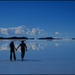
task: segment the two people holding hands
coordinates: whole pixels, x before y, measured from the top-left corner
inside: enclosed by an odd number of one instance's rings
[[[16,60],[15,51],[16,50],[17,50],[21,45],[21,54],[22,62],[25,54],[25,51],[27,51],[27,47],[25,43],[23,42],[25,41],[21,41],[21,43],[17,48],[17,49],[15,48],[14,44],[13,40],[10,44],[10,60],[12,60],[12,52],[14,56],[14,60]],[[15,50],[14,51],[14,49],[15,49]]]

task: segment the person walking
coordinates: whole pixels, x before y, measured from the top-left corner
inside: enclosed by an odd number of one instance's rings
[[[21,41],[21,44],[17,47],[16,51],[21,45],[21,57],[23,62],[24,54],[25,56],[25,51],[27,51],[27,47],[25,43],[23,42],[25,41]]]
[[[14,60],[16,60],[15,51],[14,49],[17,49],[14,47],[14,43],[13,40],[10,44],[10,60],[12,60],[12,52],[13,54]]]

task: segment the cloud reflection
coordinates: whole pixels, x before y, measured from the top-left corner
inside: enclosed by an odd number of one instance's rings
[[[31,43],[26,43],[27,47],[28,50],[32,50],[30,49],[35,50],[39,50],[44,49],[47,44],[42,42],[37,42],[39,43],[35,42],[37,43],[33,42],[29,42]],[[0,50],[10,50],[9,45],[11,44],[9,43],[3,43],[5,44],[0,44]],[[19,44],[14,44],[16,48],[17,48]],[[19,51],[20,53],[21,49],[19,47],[17,51]]]
[[[8,43],[0,45],[0,50],[9,50],[7,46],[8,46]]]
[[[59,46],[60,45],[56,43],[55,46]]]
[[[34,50],[37,50],[44,49],[44,47],[48,44],[42,43],[31,43],[33,42],[27,44],[28,49],[31,48]]]
[[[62,43],[57,44],[59,43],[55,43],[55,47],[56,46],[62,45]]]

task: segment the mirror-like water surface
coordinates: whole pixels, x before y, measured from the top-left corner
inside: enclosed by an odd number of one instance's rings
[[[9,47],[10,41],[0,41],[0,74],[75,74],[75,70],[74,72],[75,68],[75,41],[69,40],[71,41],[43,41],[39,40],[41,41],[25,41],[25,42],[27,46],[28,51],[25,54],[24,61],[21,61],[21,54],[20,49],[19,47],[18,51],[15,51],[16,57],[17,58],[16,61],[14,61],[10,62],[10,49]],[[14,41],[15,46],[17,49],[17,46],[22,42],[18,41]]]

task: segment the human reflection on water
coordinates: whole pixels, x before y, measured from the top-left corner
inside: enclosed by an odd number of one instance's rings
[[[13,52],[14,60],[16,60],[15,51],[14,49],[17,49],[14,47],[14,43],[13,40],[10,44],[10,60],[12,60],[12,54]]]
[[[24,54],[25,56],[25,51],[27,51],[27,47],[25,43],[23,42],[25,41],[21,41],[21,44],[17,47],[16,51],[21,45],[21,57],[23,62]]]

